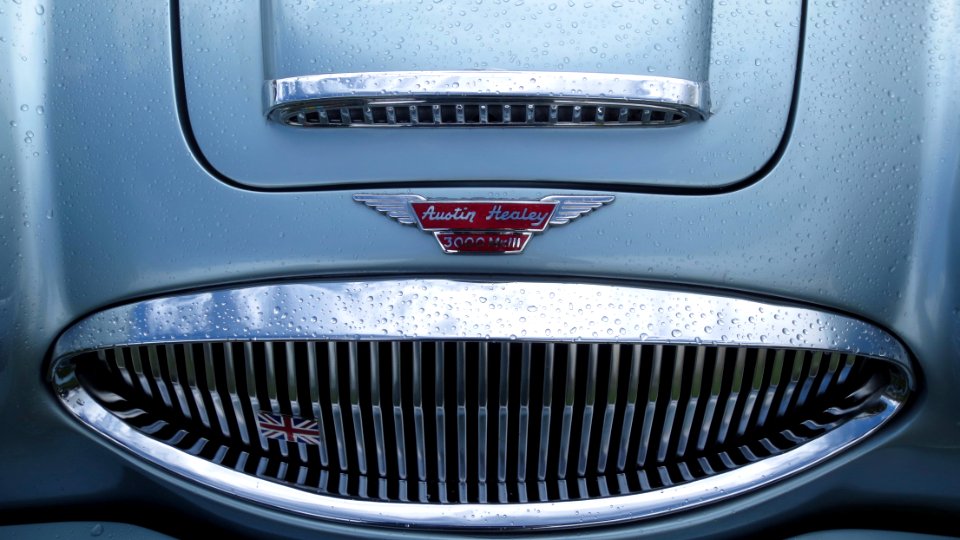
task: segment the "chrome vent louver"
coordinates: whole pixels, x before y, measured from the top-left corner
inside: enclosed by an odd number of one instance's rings
[[[678,108],[631,105],[560,104],[554,103],[435,103],[425,102],[409,105],[384,105],[373,102],[369,104],[287,107],[275,112],[279,121],[287,125],[305,127],[390,126],[518,126],[601,126],[605,125],[654,127],[679,125],[689,120],[688,111]]]
[[[690,507],[752,489],[817,463],[875,430],[899,408],[913,383],[905,352],[889,335],[864,323],[828,313],[708,295],[596,285],[467,283],[433,280],[393,282],[285,284],[150,301],[103,312],[72,328],[60,341],[52,378],[62,400],[82,421],[137,454],[202,483],[298,513],[338,520],[431,527],[582,526],[583,515],[606,522],[641,518]],[[257,431],[257,412],[318,424],[315,444],[296,444],[263,437]],[[563,322],[566,313],[588,310],[575,325]],[[679,331],[676,320],[695,320],[699,311],[700,321]],[[384,320],[384,311],[402,315]]]
[[[654,127],[673,126],[707,117],[707,99],[705,86],[695,82],[664,77],[577,73],[488,71],[453,71],[449,72],[389,72],[323,75],[279,79],[267,82],[267,117],[283,124],[302,127],[395,126],[421,127],[470,126],[530,127],[543,126],[631,126]]]

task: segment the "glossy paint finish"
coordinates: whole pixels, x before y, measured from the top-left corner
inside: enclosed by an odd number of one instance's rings
[[[497,61],[471,65],[469,51],[475,44],[439,47],[437,34],[428,30],[432,14],[423,14],[419,31],[399,36],[415,3],[373,3],[350,18],[338,17],[337,29],[317,29],[324,9],[329,17],[347,7],[303,10],[312,25],[270,19],[272,8],[286,10],[286,4],[275,2],[237,4],[211,13],[208,1],[181,0],[179,13],[185,107],[198,151],[214,171],[236,183],[263,190],[306,188],[339,189],[347,182],[387,182],[400,187],[428,181],[490,185],[489,181],[576,184],[594,188],[613,183],[631,189],[642,186],[686,188],[720,187],[739,182],[771,164],[785,138],[793,96],[801,28],[801,0],[714,2],[661,3],[645,2],[575,2],[536,2],[498,7],[509,14],[495,19],[489,12],[496,3],[465,4],[457,0],[418,8],[438,12],[457,4],[465,13],[456,19],[480,30],[480,20],[486,20],[484,31],[503,35],[486,46],[502,53]],[[263,119],[263,104],[248,91],[276,78],[370,71],[496,69],[612,73],[679,78],[710,85],[711,119],[666,130],[633,130],[616,133],[561,128],[540,130],[420,130],[392,135],[359,130],[344,134],[323,130],[289,130]],[[551,46],[597,40],[597,54],[576,45],[582,54],[557,67],[535,58],[515,66],[508,58],[524,58],[532,47],[543,47],[543,39],[528,28],[547,25],[570,27],[568,36],[551,38]],[[392,45],[373,62],[347,44],[356,39],[375,42],[386,35],[405,38],[398,54]],[[341,54],[318,54],[317,41],[334,32],[346,48]],[[536,92],[541,80],[533,75],[516,83]],[[594,17],[580,29],[585,4]],[[360,18],[374,22],[363,31],[356,24]],[[524,26],[528,37],[507,39]],[[696,30],[709,20],[709,33]],[[494,81],[478,80],[482,86],[495,86]],[[597,26],[609,28],[597,35]]]
[[[868,4],[809,0],[795,121],[781,157],[749,182],[698,195],[610,182],[606,188],[618,202],[593,218],[542,237],[519,258],[444,257],[431,238],[410,228],[399,228],[350,200],[362,187],[342,185],[347,180],[363,181],[362,190],[386,189],[402,180],[392,166],[408,158],[413,141],[402,142],[397,151],[334,162],[328,191],[259,192],[221,182],[191,150],[178,117],[169,9],[161,4],[24,2],[3,5],[0,30],[4,74],[0,78],[0,183],[0,404],[17,413],[1,418],[0,466],[6,487],[0,490],[0,510],[5,520],[45,519],[78,506],[101,519],[123,500],[146,501],[226,527],[293,536],[321,530],[331,536],[352,534],[351,528],[280,516],[157,474],[157,470],[113,451],[83,433],[50,396],[42,379],[51,344],[71,322],[104,307],[157,294],[233,282],[297,276],[446,275],[574,276],[579,280],[659,282],[738,291],[825,306],[878,324],[900,338],[914,358],[921,393],[902,419],[861,447],[779,485],[686,515],[608,531],[587,531],[586,537],[735,535],[778,527],[811,528],[840,508],[864,526],[903,515],[905,500],[913,515],[960,511],[958,493],[942,479],[960,476],[960,396],[960,252],[960,133],[958,13],[951,0]],[[551,193],[532,172],[543,162],[491,138],[418,159],[417,192],[428,197],[538,198]],[[259,107],[259,97],[241,92],[241,80],[216,70],[214,80],[234,82],[230,101],[189,104],[205,116],[221,111],[223,102]],[[578,140],[575,164],[555,181],[616,180],[586,166],[594,152]],[[620,177],[637,177],[629,148],[605,136],[592,144],[612,150]],[[241,132],[213,129],[230,155],[252,151]],[[222,17],[184,35],[184,50],[196,50],[200,33],[227,32]],[[755,141],[749,135],[717,159],[736,164]],[[450,170],[463,164],[475,172],[470,182],[454,188]],[[714,108],[712,121],[749,107],[735,102]],[[219,56],[226,63],[257,62],[244,51]],[[730,64],[751,66],[753,59],[731,53]],[[312,157],[315,141],[301,145],[298,158]],[[934,526],[930,519],[909,519],[919,531]],[[741,16],[732,11],[723,23],[735,27]],[[715,104],[726,94],[710,81]],[[363,530],[366,538],[387,537],[387,532]],[[884,511],[857,514],[864,507]]]

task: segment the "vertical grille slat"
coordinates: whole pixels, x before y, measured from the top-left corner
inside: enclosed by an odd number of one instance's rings
[[[657,462],[661,463],[665,461],[668,453],[668,449],[674,432],[674,424],[682,390],[682,380],[684,364],[684,356],[685,350],[683,346],[674,347],[674,358],[672,378],[672,382],[669,388],[669,396],[666,408],[666,415],[657,452]]]
[[[489,373],[489,344],[482,341],[479,345],[478,372],[478,406],[477,410],[478,432],[478,465],[477,476],[479,484],[478,502],[487,502],[487,485],[488,475],[487,471],[488,451],[489,393],[488,383]]]
[[[205,393],[211,400],[213,404],[220,432],[225,437],[230,437],[230,428],[227,420],[222,398],[221,394],[216,385],[215,368],[211,343],[202,343],[203,360],[203,364],[206,386]],[[132,351],[136,351],[135,347]]]
[[[786,386],[784,393],[777,409],[777,416],[782,417],[786,414],[789,407],[793,400],[793,396],[800,379],[803,369],[803,364],[806,356],[804,351],[795,351],[792,356],[790,379]]]
[[[654,416],[659,398],[659,392],[661,383],[660,378],[663,356],[663,345],[655,345],[654,348],[651,368],[652,368],[643,419],[640,444],[637,456],[637,466],[641,468],[645,465],[649,451]]]
[[[238,392],[239,387],[233,352],[233,345],[228,342],[223,344],[223,351],[226,375],[226,381],[227,391],[232,407],[238,427],[239,434],[244,445],[250,444],[248,420]]]
[[[627,389],[626,402],[624,411],[623,424],[619,446],[617,462],[617,471],[622,472],[625,470],[632,432],[636,411],[636,406],[640,382],[640,365],[642,349],[642,345],[631,345],[631,351],[630,368]]]
[[[583,416],[580,441],[580,449],[578,455],[577,475],[582,476],[586,473],[591,443],[591,433],[593,421],[594,406],[596,399],[597,374],[598,362],[598,352],[599,346],[592,343],[589,347],[587,366],[587,371],[586,390],[583,411]]]
[[[707,402],[703,420],[697,442],[697,451],[703,451],[706,447],[708,438],[712,428],[719,403],[722,387],[725,359],[726,347],[719,347],[716,351],[716,355],[713,368],[713,376],[710,391],[710,396]]]
[[[517,481],[522,484],[526,481],[528,440],[530,419],[530,381],[531,359],[531,344],[525,342],[522,346],[521,359],[521,374],[519,382],[519,416],[517,454]]]
[[[498,483],[503,484],[507,478],[508,431],[509,382],[509,347],[504,344],[500,344],[499,386],[498,433],[497,476]]]
[[[466,394],[467,390],[466,342],[457,342],[456,347],[456,381],[457,385],[456,396],[457,453],[458,477],[458,489],[461,502],[466,502],[467,498],[466,488],[467,474],[467,456],[468,452],[467,439],[467,419]]]
[[[337,344],[336,342],[329,342],[327,347],[328,351],[328,364],[329,396],[334,426],[338,455],[338,459],[341,471],[345,471],[348,469],[347,442],[344,431],[344,423],[340,400],[340,389]]]
[[[726,401],[720,427],[720,431],[716,441],[720,444],[725,443],[730,427],[734,420],[734,410],[740,397],[744,382],[746,349],[739,349],[736,356],[733,374],[732,387],[729,395]]]
[[[149,397],[153,397],[153,393],[151,388],[147,379],[146,373],[140,353],[141,349],[140,347],[133,347],[130,349],[131,355],[131,362],[134,373],[144,393]]]
[[[359,470],[361,475],[366,475],[368,470],[367,453],[363,425],[363,416],[360,402],[358,372],[359,367],[358,350],[358,343],[350,340],[347,344],[348,354],[348,378],[349,398],[352,426],[356,443],[356,456]]]
[[[256,388],[256,376],[255,372],[253,347],[252,343],[247,342],[243,344],[243,355],[244,379],[246,382],[247,391],[245,395],[247,399],[247,404],[252,411],[251,426],[253,433],[256,433],[262,450],[267,451],[268,447],[266,438],[259,432],[257,414],[261,410]]]
[[[277,380],[276,363],[274,353],[273,342],[264,342],[262,345],[264,349],[266,372],[265,382],[271,411],[278,414],[281,412],[279,404],[277,385]]]
[[[541,419],[541,429],[538,459],[538,469],[537,480],[542,482],[546,479],[548,463],[551,420],[554,365],[554,344],[550,343],[545,345],[545,352],[543,365],[544,373],[542,396]]]
[[[148,363],[151,375],[163,402],[164,406],[170,409],[173,405],[163,377],[160,371],[158,350],[157,346],[152,345],[147,347],[148,357]]]
[[[435,348],[435,376],[434,380],[435,398],[435,408],[437,451],[437,478],[441,485],[441,501],[445,501],[445,484],[447,480],[447,455],[445,409],[444,343],[436,343]]]
[[[401,480],[406,480],[408,476],[407,469],[407,456],[408,452],[404,426],[404,408],[402,403],[403,387],[401,380],[401,358],[400,343],[393,341],[390,345],[391,349],[391,392],[397,452],[397,459],[398,475]]]
[[[739,437],[745,434],[755,405],[762,389],[766,351],[760,349],[755,368],[751,379],[750,388],[746,398],[745,406],[738,425],[736,433]]]
[[[387,473],[386,455],[387,449],[385,445],[383,412],[381,407],[380,386],[380,366],[379,343],[375,342],[370,342],[370,390],[371,412],[373,417],[375,448],[377,464],[377,470],[380,477],[385,477]]]
[[[112,354],[114,361],[114,365],[121,375],[122,378],[128,386],[132,386],[133,384],[132,378],[129,370],[126,365],[126,362],[124,358],[124,348],[112,348]],[[106,356],[104,351],[100,351],[105,354],[100,355],[100,360],[106,360]]]
[[[785,351],[781,349],[774,352],[774,359],[771,368],[770,380],[762,401],[757,422],[757,427],[763,427],[766,423],[773,405],[774,399],[780,391],[783,374]]]
[[[566,363],[567,367],[564,390],[564,399],[562,413],[562,422],[557,474],[559,478],[565,479],[567,475],[567,466],[569,457],[571,433],[573,421],[576,389],[576,371],[577,347],[574,343],[567,346],[567,354]]]
[[[318,370],[317,366],[318,362],[316,343],[312,342],[307,342],[307,366],[308,380],[310,391],[310,400],[313,417],[318,424],[318,430],[320,434],[319,457],[323,467],[329,467],[329,442],[326,436],[325,422],[320,397],[320,383]]]
[[[584,499],[662,489],[727,471],[786,451],[842,424],[869,393],[851,394],[855,382],[868,380],[860,357],[838,353],[694,344],[576,343],[489,341],[303,341],[186,343],[111,348],[91,356],[104,367],[105,376],[141,401],[138,408],[154,408],[163,419],[143,418],[140,429],[187,452],[259,477],[346,497],[390,501],[512,503]],[[278,415],[288,425],[316,422],[314,441],[259,433],[259,413]]]
[[[604,473],[607,469],[607,463],[610,451],[610,445],[613,427],[613,423],[618,397],[620,348],[620,344],[613,344],[611,348],[609,359],[609,364],[608,381],[606,395],[606,403],[603,416],[598,463],[597,468],[599,472]]]
[[[683,417],[681,431],[676,453],[680,458],[686,455],[687,446],[692,434],[694,417],[697,409],[701,402],[701,395],[703,383],[705,348],[701,346],[696,348],[690,394],[686,402],[686,406],[683,412]]]
[[[425,431],[425,421],[424,417],[422,389],[424,379],[422,373],[422,348],[420,343],[413,343],[413,365],[412,369],[413,385],[412,389],[416,446],[416,454],[418,474],[418,479],[421,483],[426,481],[427,477]]]
[[[179,406],[185,418],[192,419],[193,415],[191,414],[184,389],[182,385],[176,358],[175,345],[164,345],[164,355],[168,372],[168,378],[167,380],[173,389]]]

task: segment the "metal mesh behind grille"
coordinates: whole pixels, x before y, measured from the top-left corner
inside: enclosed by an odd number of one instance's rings
[[[395,105],[372,104],[341,106],[306,106],[285,108],[278,113],[281,121],[287,125],[309,127],[381,126],[644,126],[651,127],[680,125],[689,120],[689,113],[681,107],[628,105],[515,103],[426,103]]]
[[[107,408],[145,434],[217,464],[282,483],[337,496],[394,501],[499,503],[567,500],[645,492],[700,479],[789,450],[837,426],[867,409],[891,376],[887,364],[855,355],[801,350],[672,345],[481,342],[288,342],[195,343],[124,347],[88,353],[75,359],[80,382]],[[259,410],[318,422],[320,445],[288,443],[260,437],[255,419]]]

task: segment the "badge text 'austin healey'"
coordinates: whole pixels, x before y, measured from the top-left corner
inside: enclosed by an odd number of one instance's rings
[[[521,253],[534,233],[541,233],[551,225],[563,225],[614,200],[613,196],[598,195],[580,196],[549,196],[535,201],[513,200],[464,200],[430,199],[417,195],[394,195],[356,194],[354,200],[365,204],[404,224],[417,225],[424,231],[433,233],[445,253]]]

